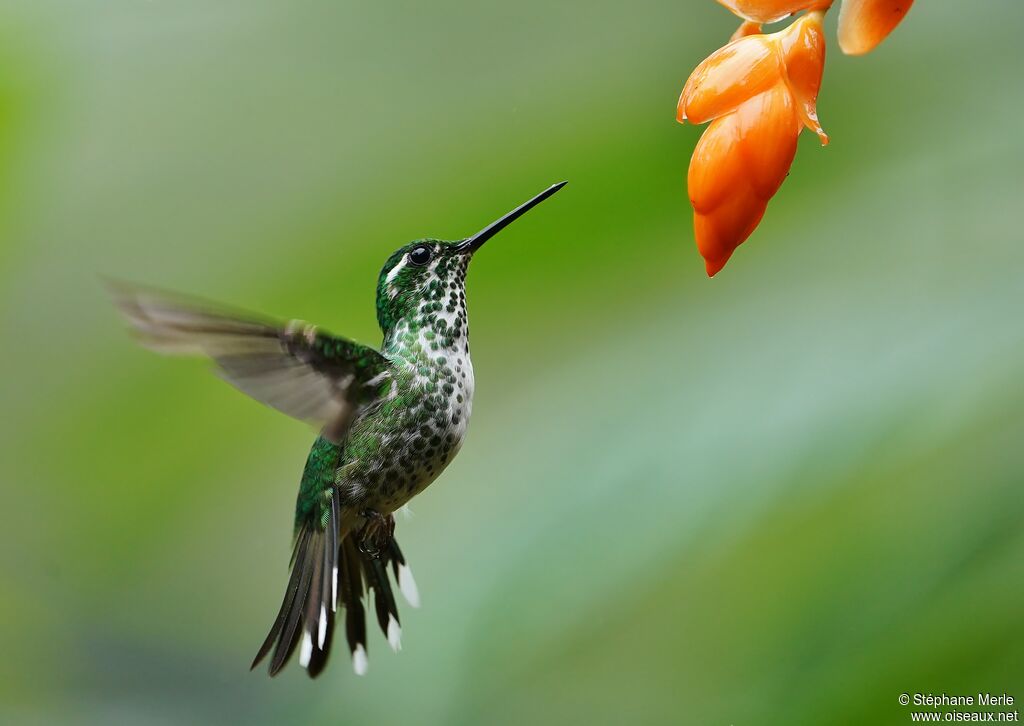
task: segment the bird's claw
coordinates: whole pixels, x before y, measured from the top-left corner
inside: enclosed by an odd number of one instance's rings
[[[393,535],[395,524],[394,518],[390,515],[386,516],[373,510],[365,510],[359,514],[366,521],[359,533],[360,540],[358,545],[360,552],[377,559],[390,542]]]

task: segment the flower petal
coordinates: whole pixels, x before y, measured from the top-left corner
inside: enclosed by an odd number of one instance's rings
[[[718,0],[719,3],[741,18],[760,23],[773,23],[797,12],[818,4],[818,0]]]
[[[740,186],[726,203],[707,214],[694,213],[694,229],[698,250],[705,260],[706,272],[709,277],[714,277],[725,265],[737,247],[750,236],[759,223],[768,204],[750,189]]]
[[[869,52],[881,42],[899,23],[911,7],[913,0],[843,0],[840,11],[838,27],[839,44],[844,53],[851,55],[860,55]]]
[[[744,104],[736,113],[737,122],[738,152],[741,157],[747,182],[766,203],[776,193],[788,174],[796,153],[797,141],[801,126],[793,98],[784,84],[780,84],[770,91],[762,94]]]
[[[693,152],[688,172],[687,186],[691,204],[697,212],[711,212],[728,198],[738,180],[742,180],[745,174],[742,155],[738,153],[739,125],[736,113],[731,113],[712,122],[702,135]]]
[[[818,119],[816,108],[816,102],[822,79],[825,57],[825,40],[822,28],[823,12],[815,11],[803,16],[778,34],[778,40],[785,64],[787,82],[799,105],[799,110],[803,123],[818,135],[823,145],[827,145],[829,140]]]
[[[768,36],[759,34],[744,37],[730,43],[714,52],[699,65],[690,76],[681,94],[677,111],[677,120],[699,124],[714,119],[733,110],[746,100],[774,85],[781,76],[781,63]]]
[[[688,174],[689,195],[695,211],[694,228],[698,249],[705,260],[708,275],[713,276],[723,267],[738,246],[744,242],[758,225],[769,201],[786,177],[793,160],[801,125],[791,93],[785,83],[779,82],[772,88],[746,101],[732,113],[717,119],[708,127],[694,151]]]
[[[762,33],[762,28],[761,23],[744,20],[730,38],[730,42],[747,36]]]

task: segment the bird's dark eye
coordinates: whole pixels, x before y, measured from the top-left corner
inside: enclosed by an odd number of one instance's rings
[[[423,246],[418,246],[409,252],[409,259],[412,264],[420,266],[425,265],[430,261],[432,255],[429,247]]]

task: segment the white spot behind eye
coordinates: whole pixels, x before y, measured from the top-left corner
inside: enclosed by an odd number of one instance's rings
[[[385,278],[385,282],[389,284],[393,281],[405,264],[405,260],[403,258],[399,263],[395,265]]]

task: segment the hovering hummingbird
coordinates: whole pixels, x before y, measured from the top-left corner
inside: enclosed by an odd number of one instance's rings
[[[394,512],[429,485],[453,459],[463,442],[472,404],[474,376],[469,350],[465,279],[470,260],[485,242],[524,213],[564,187],[557,183],[468,238],[457,241],[422,239],[402,247],[389,257],[379,275],[375,309],[384,340],[379,351],[298,321],[283,324],[243,314],[220,311],[205,303],[118,283],[110,285],[116,303],[147,347],[166,354],[210,356],[222,377],[244,393],[295,418],[313,422],[321,428],[305,463],[297,498],[290,577],[280,610],[252,665],[253,669],[272,651],[268,672],[276,676],[299,647],[301,664],[313,678],[323,670],[329,654],[338,604],[345,611],[345,634],[356,674],[367,670],[366,616],[363,601],[372,589],[376,619],[394,651],[400,649],[400,622],[388,570],[411,606],[418,607],[419,599],[414,579],[393,536]]]

